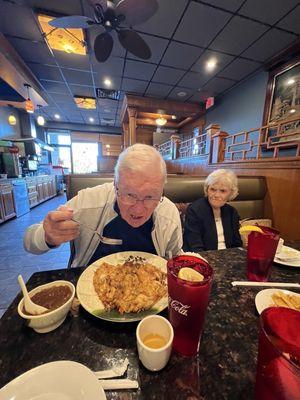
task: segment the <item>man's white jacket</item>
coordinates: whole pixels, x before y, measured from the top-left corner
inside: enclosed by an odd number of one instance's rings
[[[75,197],[68,201],[66,205],[74,210],[73,218],[79,222],[84,224],[99,232],[101,236],[105,226],[113,219],[117,216],[114,207],[116,197],[113,183],[105,183],[105,184],[79,191]],[[182,246],[182,234],[181,223],[179,213],[175,205],[168,199],[164,197],[162,202],[158,204],[153,213],[153,229],[151,235],[158,256],[169,258],[180,253]],[[71,267],[86,266],[94,253],[100,242],[100,236],[81,226],[79,237],[74,240],[75,255]],[[35,254],[42,254],[50,250],[45,241],[45,234],[42,222],[31,226],[27,229],[24,239],[24,248],[28,251]]]

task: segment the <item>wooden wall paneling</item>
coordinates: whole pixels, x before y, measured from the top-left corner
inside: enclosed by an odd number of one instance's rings
[[[144,127],[138,126],[137,129],[136,133],[137,137],[137,143],[140,143],[147,144],[152,146],[153,144],[153,136],[154,128],[152,127]]]

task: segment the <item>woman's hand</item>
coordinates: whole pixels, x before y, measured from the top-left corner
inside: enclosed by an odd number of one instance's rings
[[[73,210],[65,206],[60,206],[56,211],[52,211],[47,214],[45,218],[43,223],[43,227],[45,232],[45,242],[51,246],[58,246],[63,243],[68,242],[75,239],[79,234],[79,226],[76,222],[72,221],[73,214]]]

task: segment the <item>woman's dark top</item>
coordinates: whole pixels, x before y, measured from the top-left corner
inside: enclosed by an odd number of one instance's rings
[[[191,251],[196,252],[208,250],[214,250],[218,249],[218,240],[216,227],[213,210],[208,201],[207,198],[200,198],[194,202],[187,208],[184,229],[184,243],[183,247],[184,251]],[[239,216],[235,208],[227,204],[221,207],[221,217],[223,228],[226,248],[237,247],[243,246],[239,232]]]

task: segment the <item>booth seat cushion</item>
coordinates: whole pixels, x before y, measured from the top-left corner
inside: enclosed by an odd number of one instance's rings
[[[267,190],[266,182],[264,177],[238,177],[239,195],[230,204],[236,208],[239,214],[241,219],[250,218],[264,218],[264,201]],[[182,222],[184,222],[185,213],[188,205],[200,197],[204,197],[204,185],[205,177],[180,175],[176,176],[172,175],[167,177],[167,182],[164,189],[164,195],[176,204],[181,215]],[[78,175],[70,174],[67,179],[67,197],[69,199],[75,196],[79,190],[90,187],[113,181],[113,175],[109,174],[105,175],[90,174],[84,175]]]

